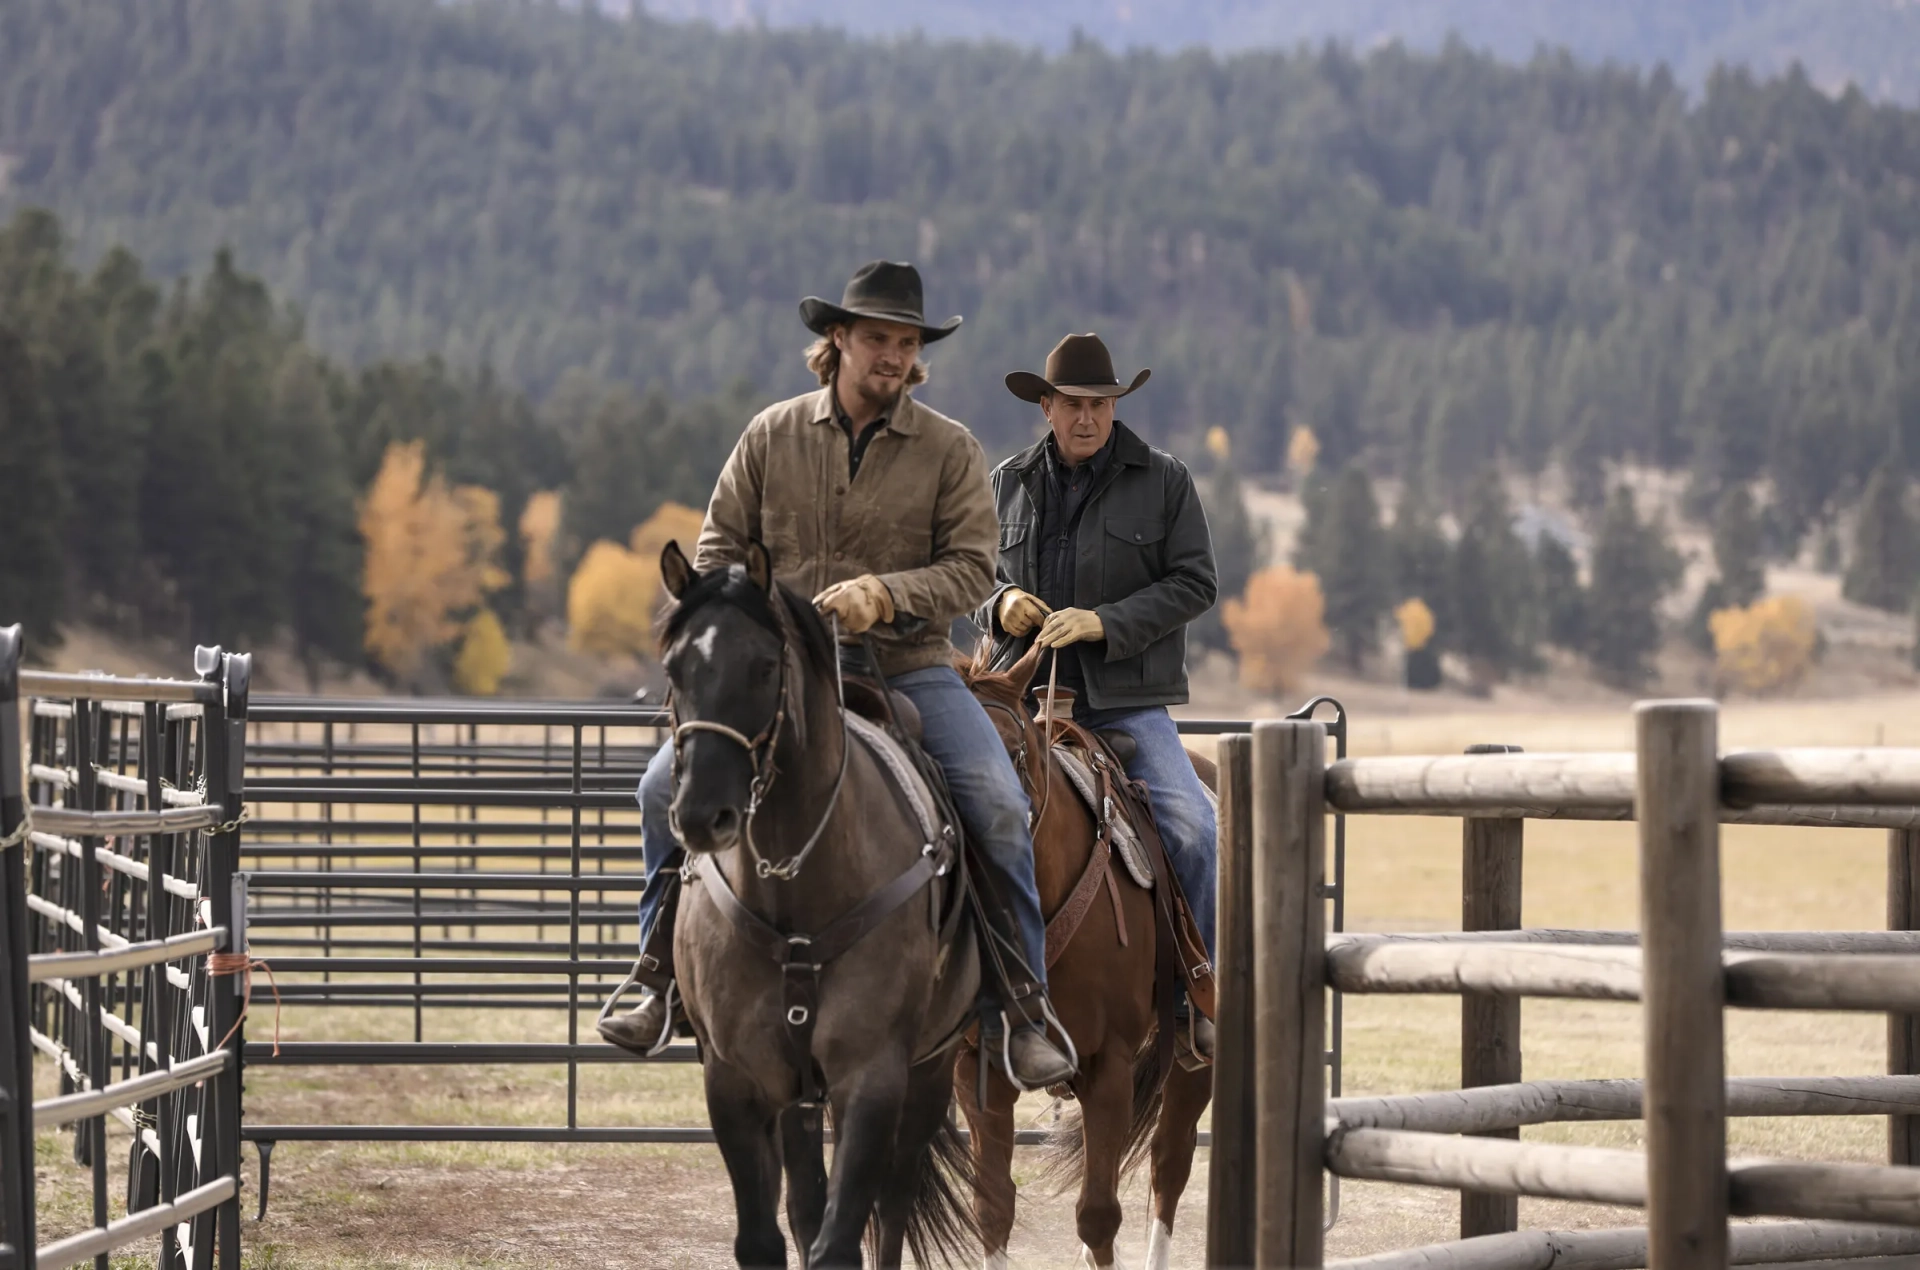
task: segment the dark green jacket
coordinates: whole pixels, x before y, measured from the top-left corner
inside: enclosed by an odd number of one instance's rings
[[[1137,708],[1185,703],[1189,693],[1185,659],[1186,625],[1210,609],[1217,599],[1217,576],[1205,514],[1189,471],[1178,459],[1149,446],[1123,424],[1116,421],[1113,456],[1082,512],[1076,539],[1075,606],[1097,612],[1107,633],[1104,641],[1082,645],[1088,704],[1092,709]],[[1045,481],[1045,438],[994,468],[991,478],[999,525],[998,585],[974,619],[994,640],[993,666],[1003,669],[1027,649],[1030,636],[1015,640],[997,624],[998,597],[1008,586],[1038,592],[1036,538]]]

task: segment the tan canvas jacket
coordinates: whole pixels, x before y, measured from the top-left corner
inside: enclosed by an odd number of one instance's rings
[[[757,537],[769,550],[776,577],[809,599],[833,583],[873,572],[886,583],[895,604],[897,630],[881,625],[871,632],[886,676],[948,663],[954,654],[948,637],[951,621],[977,606],[994,587],[999,528],[981,446],[967,428],[904,395],[879,434],[871,439],[856,479],[849,481],[849,441],[835,420],[829,387],[767,407],[750,422],[718,478],[693,562],[699,571],[739,562],[749,541]]]

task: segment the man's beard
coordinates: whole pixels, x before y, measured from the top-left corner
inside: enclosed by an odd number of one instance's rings
[[[886,406],[896,400],[904,384],[904,376],[897,376],[889,380],[872,377],[861,379],[857,385],[857,390],[862,398],[869,406]]]

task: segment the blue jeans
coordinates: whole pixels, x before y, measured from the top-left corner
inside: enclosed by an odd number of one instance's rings
[[[1026,821],[1029,800],[993,723],[953,668],[938,666],[898,675],[887,682],[913,702],[924,723],[924,748],[942,769],[970,843],[983,854],[999,882],[1001,898],[1012,910],[1032,975],[1045,987],[1044,925],[1034,877],[1033,851]],[[652,758],[638,788],[647,883],[639,907],[642,943],[656,922],[668,866],[676,866],[681,852],[669,824],[672,761],[670,742]]]
[[[1214,956],[1217,871],[1217,816],[1206,789],[1193,768],[1172,718],[1163,706],[1136,710],[1076,711],[1076,720],[1087,727],[1123,731],[1134,739],[1138,750],[1127,766],[1128,776],[1147,785],[1152,812],[1175,874],[1202,935],[1210,959]]]

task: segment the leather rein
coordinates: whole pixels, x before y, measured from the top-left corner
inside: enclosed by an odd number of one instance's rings
[[[694,856],[682,870],[683,883],[696,878],[704,884],[711,900],[746,944],[775,962],[782,971],[783,1030],[797,1075],[805,1128],[818,1140],[822,1132],[823,1093],[812,1055],[812,1040],[818,1017],[821,971],[872,933],[915,895],[949,871],[955,861],[951,835],[941,835],[926,844],[913,864],[815,934],[783,931],[744,904],[710,853]],[[773,754],[790,712],[791,690],[788,668],[793,655],[786,623],[782,617],[780,682],[774,715],[754,738],[726,725],[706,720],[679,720],[670,703],[676,784],[684,735],[705,733],[730,739],[747,751],[754,774],[741,838],[760,878],[792,881],[823,836],[844,788],[854,737],[846,722],[845,693],[837,653],[835,659],[836,694],[841,727],[842,753],[832,792],[813,831],[797,854],[775,864],[761,855],[752,837],[753,821],[780,771]],[[943,949],[953,938],[966,905],[954,903],[947,921],[936,927]],[[959,1037],[958,1031],[932,1053],[937,1054]],[[837,617],[831,619],[836,646],[839,630]]]

